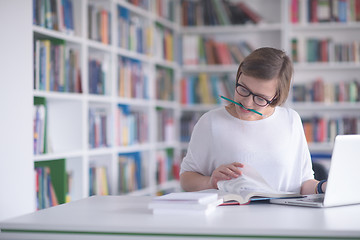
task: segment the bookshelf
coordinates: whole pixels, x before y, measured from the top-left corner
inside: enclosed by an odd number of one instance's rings
[[[181,90],[181,106],[182,110],[181,123],[181,128],[182,154],[185,154],[192,129],[198,118],[205,112],[226,103],[216,97],[220,94],[230,97],[232,97],[234,90],[236,74],[239,63],[243,57],[247,56],[253,49],[263,46],[267,46],[284,49],[287,49],[287,32],[286,21],[288,14],[286,10],[287,5],[286,1],[279,0],[263,1],[241,1],[260,16],[261,20],[255,22],[246,17],[239,19],[233,19],[230,17],[229,21],[236,24],[215,24],[209,20],[205,13],[201,13],[200,5],[206,3],[206,1],[184,1],[182,7],[182,21],[183,25],[182,30],[183,44],[188,43],[183,52],[183,62],[181,82],[180,86]],[[220,9],[213,6],[214,1],[208,1],[207,4],[208,9],[214,11],[213,18],[220,19],[224,17],[214,9]],[[232,61],[221,61],[222,55],[224,46],[229,49]],[[195,12],[200,14],[204,18],[195,17],[191,20],[191,14],[186,11],[191,8],[196,8]],[[238,1],[232,1],[236,3],[227,7],[223,4],[227,12],[232,11],[236,11]],[[204,77],[209,90],[198,93]],[[212,44],[215,57],[215,61],[211,61],[211,51],[208,46]],[[232,54],[235,52],[241,52],[237,54]],[[186,22],[193,24],[183,24]],[[190,20],[185,21],[186,17]],[[213,89],[217,89],[216,93]]]
[[[114,0],[97,1],[89,0],[78,1],[67,0],[63,1],[34,1],[33,39],[34,45],[34,80],[33,95],[36,100],[45,102],[46,116],[45,126],[38,135],[46,144],[45,150],[34,154],[33,160],[38,167],[63,159],[65,168],[67,201],[80,199],[94,194],[107,195],[129,194],[136,195],[152,195],[161,192],[177,189],[178,185],[172,170],[179,161],[177,134],[179,109],[176,92],[180,67],[176,47],[178,43],[179,31],[172,1],[143,1],[141,6],[136,6],[137,2]],[[64,17],[59,13],[58,9],[64,9]]]
[[[289,4],[290,20],[291,24],[288,28],[288,41],[290,45],[289,51],[292,55],[295,68],[295,73],[293,93],[291,106],[300,113],[304,121],[310,148],[314,153],[323,152],[331,153],[334,136],[338,134],[360,134],[360,105],[359,92],[360,81],[359,76],[360,70],[359,53],[360,37],[359,33],[360,25],[360,1],[310,1],[308,6],[305,1],[293,1]],[[311,93],[304,93],[305,99],[296,99],[299,88],[307,88],[312,85]]]
[[[247,20],[242,24],[228,25],[221,22],[221,13],[208,6],[210,10],[214,11],[213,17],[220,22],[215,23],[206,19],[206,15],[196,8],[204,1],[184,1],[182,19],[183,26],[182,30],[183,41],[191,45],[189,53],[183,51],[183,59],[182,78],[188,82],[199,81],[202,75],[215,76],[226,76],[233,81],[239,64],[212,64],[202,61],[203,56],[201,44],[196,44],[199,39],[212,39],[217,42],[234,43],[249,42],[254,48],[268,46],[284,49],[293,58],[295,71],[293,82],[294,88],[291,92],[287,104],[299,112],[301,116],[310,128],[306,134],[309,141],[309,146],[312,153],[331,153],[334,136],[340,134],[359,133],[360,126],[359,77],[359,46],[360,36],[358,32],[360,26],[359,17],[359,7],[355,8],[356,1],[342,1],[338,4],[347,4],[348,13],[336,20],[331,19],[331,2],[333,11],[338,15],[341,11],[335,5],[335,1],[302,1],[298,0],[288,1],[283,0],[265,1],[242,1],[251,9],[256,10],[256,14],[260,15],[261,21],[257,22]],[[219,106],[206,103],[189,101],[182,105],[183,113],[183,121],[181,125],[185,130],[192,127],[195,120],[190,118],[192,112],[198,117],[207,110]],[[327,56],[328,60],[321,59],[313,56],[314,52],[320,52],[321,47],[313,48],[308,43],[310,38],[318,46],[323,42],[323,56]],[[199,13],[204,18],[192,17],[192,13],[187,13],[184,9],[195,8],[194,16]],[[320,100],[314,98],[315,87],[322,96]],[[305,100],[295,100],[297,95],[302,96],[311,95]],[[187,86],[181,89],[188,89],[181,95],[193,95]],[[300,88],[306,89],[307,94],[298,90]],[[183,150],[186,151],[187,144],[183,144]],[[343,89],[339,97],[338,88]],[[307,20],[308,15],[312,16],[312,20]],[[338,49],[346,49],[340,54]],[[297,43],[294,49],[294,38]],[[187,135],[182,138],[188,139]]]

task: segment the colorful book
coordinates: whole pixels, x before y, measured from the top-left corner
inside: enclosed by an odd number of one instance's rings
[[[67,178],[66,167],[66,159],[58,159],[54,160],[42,161],[35,162],[37,190],[38,209],[48,208],[46,207],[54,206],[58,204],[62,204],[66,202],[66,196],[68,192]]]

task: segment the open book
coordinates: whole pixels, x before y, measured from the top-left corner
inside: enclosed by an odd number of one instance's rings
[[[220,190],[219,194],[223,199],[224,203],[231,201],[236,201],[240,204],[245,204],[251,201],[256,200],[275,198],[301,197],[300,193],[286,192],[280,192],[272,189],[269,185],[255,169],[248,165],[244,165],[241,169],[242,175],[237,178],[232,179],[228,180],[219,181],[217,185],[219,190]]]

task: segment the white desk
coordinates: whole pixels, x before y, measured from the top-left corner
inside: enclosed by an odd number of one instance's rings
[[[270,204],[260,204],[240,206],[228,206],[218,207],[215,212],[207,216],[175,215],[154,215],[146,208],[151,197],[110,196],[102,197],[96,196],[36,212],[5,221],[0,223],[0,239],[144,239],[181,239],[185,238],[206,239],[289,239],[293,238],[300,239],[304,238],[327,239],[360,239],[360,205],[321,209],[285,206]]]

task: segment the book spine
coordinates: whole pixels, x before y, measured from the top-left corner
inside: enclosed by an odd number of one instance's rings
[[[119,166],[118,167],[119,171],[118,188],[118,193],[121,194],[127,193],[142,189],[147,186],[144,183],[145,179],[143,176],[143,164],[142,157],[140,152],[130,152],[132,153],[119,154],[118,161]]]
[[[332,103],[341,102],[359,102],[360,86],[360,80],[351,80],[345,81],[341,80],[336,83],[328,82],[323,79],[318,79],[310,83],[312,87],[307,87],[307,84],[297,84],[293,86],[293,102],[304,102],[311,101]]]
[[[304,118],[303,125],[307,142],[312,143],[332,143],[337,135],[350,134],[358,134],[358,130],[360,126],[359,123],[360,117],[326,117],[322,117]]]

